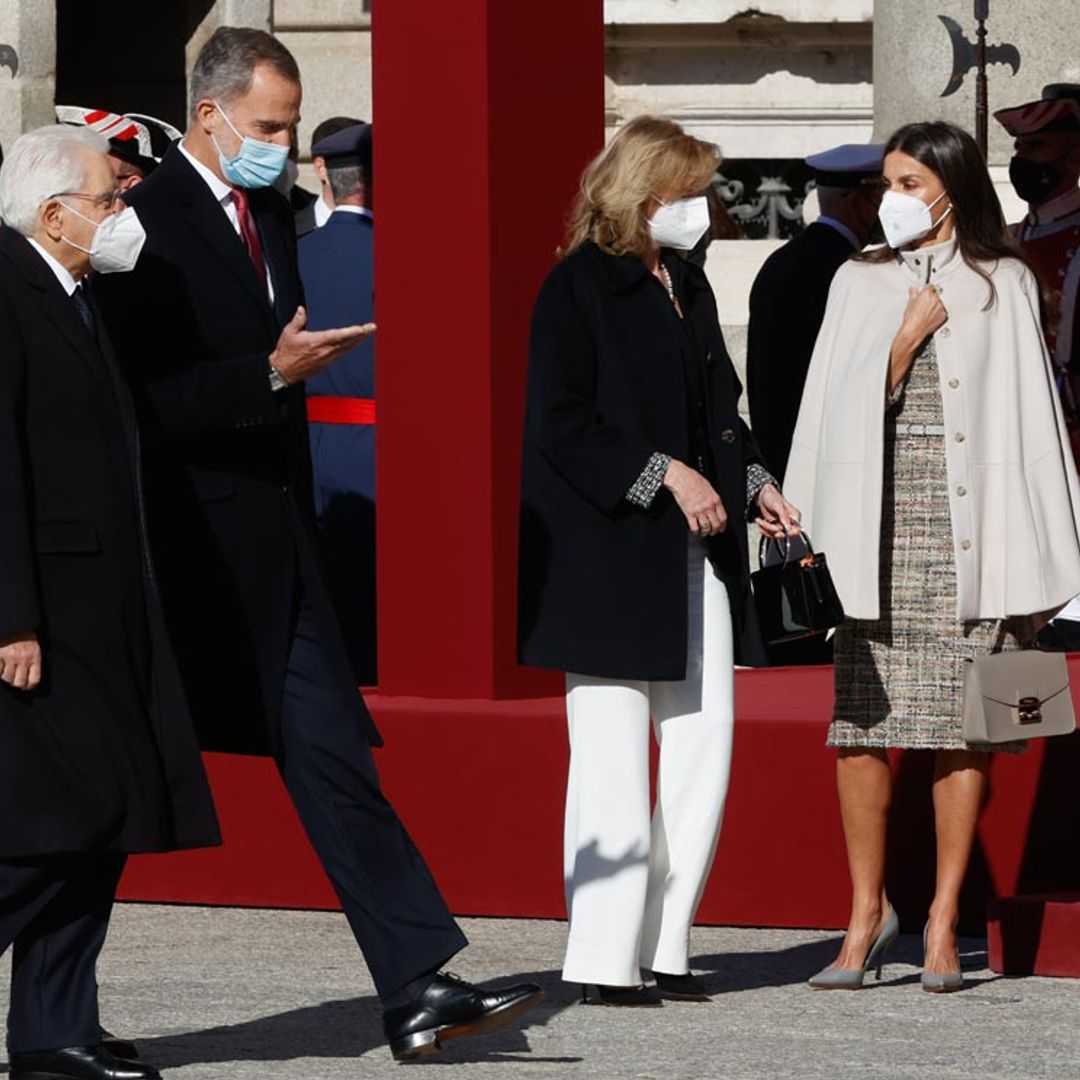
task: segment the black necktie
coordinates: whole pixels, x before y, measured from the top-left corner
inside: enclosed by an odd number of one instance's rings
[[[84,291],[83,283],[78,283],[72,295],[72,299],[82,320],[91,334],[95,334],[95,322],[93,313]]]

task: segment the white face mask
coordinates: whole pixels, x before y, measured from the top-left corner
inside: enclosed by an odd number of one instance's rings
[[[888,190],[884,195],[878,213],[887,243],[895,250],[927,236],[952,210],[951,204],[935,223],[930,210],[946,196],[944,191],[929,205],[917,197]]]
[[[62,236],[64,242],[90,255],[91,268],[100,273],[128,272],[134,268],[146,239],[146,234],[133,208],[129,207],[96,223],[65,203],[60,204],[83,220],[96,226],[91,248],[85,248]]]
[[[705,195],[680,199],[670,203],[662,203],[649,222],[653,238],[657,245],[678,250],[692,250],[710,227],[708,203]]]

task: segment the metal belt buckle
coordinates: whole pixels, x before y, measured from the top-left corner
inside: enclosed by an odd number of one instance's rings
[[[1038,723],[1042,720],[1041,703],[1037,697],[1027,696],[1019,699],[1017,706],[1019,721],[1019,725],[1029,725]]]

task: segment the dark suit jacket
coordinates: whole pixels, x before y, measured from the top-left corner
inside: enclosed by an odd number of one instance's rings
[[[180,681],[168,643],[145,546],[134,411],[99,320],[97,340],[41,255],[18,233],[0,227],[0,599],[0,640],[31,629],[37,631],[43,652],[43,682],[31,693],[0,685],[0,858],[89,851],[156,851],[218,842],[212,803]]]
[[[760,270],[751,290],[747,353],[747,385],[751,425],[770,471],[782,482],[810,360],[823,317],[832,279],[841,265],[855,253],[850,242],[833,227],[817,222],[769,256]]]
[[[625,497],[655,451],[691,463],[690,384],[682,329],[669,299],[639,258],[610,256],[588,243],[552,269],[537,299],[532,324],[523,452],[519,595],[519,656],[522,663],[604,677],[651,680],[684,678],[687,659],[687,524],[668,491],[661,489],[649,510],[634,508]],[[724,343],[711,290],[701,269],[672,256],[665,259],[701,352],[715,477],[732,525],[714,544],[714,553],[738,614],[737,648],[746,663],[764,659],[747,615],[748,565],[746,529],[742,525],[748,463],[761,460],[753,439],[738,413],[740,386]]]
[[[148,234],[136,270],[102,280],[101,299],[124,368],[132,383],[148,445],[148,492],[151,536],[159,563],[165,607],[204,748],[257,752],[277,747],[285,675],[299,592],[304,589],[317,611],[323,644],[339,683],[373,742],[379,737],[357,690],[315,555],[310,454],[302,384],[274,394],[268,383],[268,360],[281,330],[303,298],[296,270],[294,226],[287,202],[270,188],[251,192],[251,204],[275,292],[273,306],[237,233],[206,184],[175,146],[157,169],[129,198]]]
[[[294,214],[295,230],[298,238],[316,230],[315,205],[320,196],[296,185],[291,191],[289,197],[290,206]]]

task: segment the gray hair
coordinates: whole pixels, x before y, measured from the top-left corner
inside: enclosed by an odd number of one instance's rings
[[[327,167],[327,178],[334,200],[338,202],[355,195],[367,186],[365,171],[360,165],[337,167]]]
[[[190,79],[190,118],[195,119],[198,102],[209,99],[228,104],[246,95],[251,87],[255,70],[259,64],[267,64],[284,77],[299,84],[300,80],[299,68],[291,52],[269,33],[257,29],[238,27],[219,27],[207,41],[200,51],[193,67]]]
[[[40,207],[53,196],[65,192],[78,192],[86,181],[88,153],[108,153],[109,145],[106,136],[89,128],[58,124],[42,127],[23,134],[14,143],[0,168],[0,216],[6,224],[28,238],[37,229]]]

